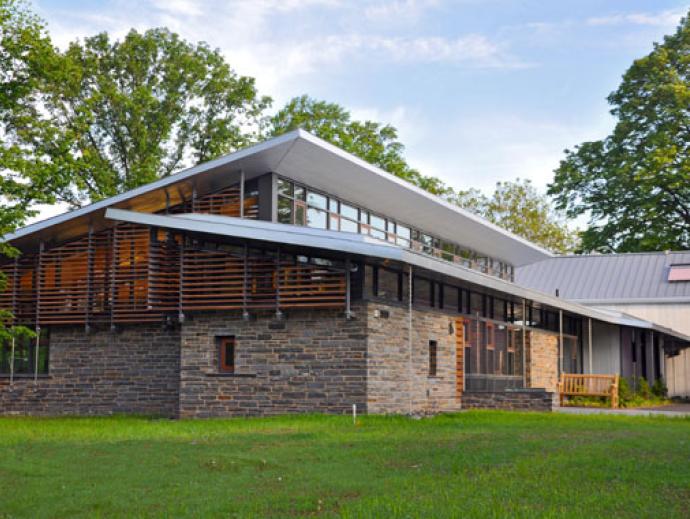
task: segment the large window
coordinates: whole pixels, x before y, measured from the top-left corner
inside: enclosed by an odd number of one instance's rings
[[[49,348],[49,334],[47,329],[41,331],[40,342],[35,339],[16,339],[14,346],[14,355],[12,351],[12,340],[7,340],[0,343],[0,374],[7,375],[12,371],[11,367],[13,364],[13,371],[15,375],[32,375],[35,373],[36,361],[36,345],[38,341],[38,374],[48,374]]]
[[[278,181],[278,222],[299,225],[305,225],[316,228],[364,234],[406,247],[505,279],[513,280],[513,266],[492,258],[482,257],[464,246],[444,240],[381,215],[376,214],[365,208],[355,206],[331,196],[314,191],[281,177]]]

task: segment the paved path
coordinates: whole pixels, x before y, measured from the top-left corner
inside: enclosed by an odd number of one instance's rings
[[[571,407],[554,408],[554,411],[567,414],[602,414],[628,416],[659,416],[682,417],[690,417],[690,404],[674,404],[667,406],[661,406],[653,408],[621,409],[599,408]]]

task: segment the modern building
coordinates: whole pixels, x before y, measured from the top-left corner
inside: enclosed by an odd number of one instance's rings
[[[14,322],[37,331],[37,338],[4,343],[0,349],[0,413],[79,414],[140,413],[179,417],[196,417],[313,412],[348,413],[354,404],[361,413],[428,413],[472,407],[551,408],[560,372],[596,372],[610,351],[610,337],[645,336],[654,346],[651,373],[662,373],[653,360],[690,345],[690,335],[650,320],[581,304],[514,283],[516,269],[552,258],[551,253],[417,188],[305,132],[298,130],[83,208],[23,228],[6,237],[23,255],[0,266],[9,279],[0,306],[13,312]]]
[[[563,256],[551,258],[517,269],[516,280],[519,284],[549,293],[559,292],[561,297],[582,305],[621,312],[671,328],[685,334],[690,334],[690,251],[619,254]],[[627,376],[634,375],[652,379],[661,371],[667,384],[671,396],[690,397],[690,349],[667,347],[660,362],[660,346],[644,334],[632,335],[623,332],[618,337],[612,332],[610,356],[606,359],[596,359],[595,366],[600,372],[617,373]]]

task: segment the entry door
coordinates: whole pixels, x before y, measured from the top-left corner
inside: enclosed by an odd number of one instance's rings
[[[456,319],[455,324],[456,359],[456,399],[459,399],[463,393],[465,380],[464,375],[465,336],[465,328],[466,324],[464,319]]]

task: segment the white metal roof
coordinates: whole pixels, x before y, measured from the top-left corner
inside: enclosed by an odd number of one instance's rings
[[[394,244],[357,234],[323,230],[291,225],[205,214],[158,215],[115,209],[107,209],[106,218],[126,222],[150,226],[251,240],[321,249],[344,253],[398,261],[517,297],[530,300],[579,315],[610,323],[657,330],[689,342],[690,337],[674,330],[620,312],[585,306],[511,283],[456,264],[422,254]]]
[[[84,233],[90,224],[102,222],[105,209],[109,207],[145,211],[156,203],[160,206],[161,188],[167,188],[177,197],[175,190],[182,185],[188,190],[191,182],[197,184],[202,192],[226,185],[229,178],[237,179],[241,169],[249,179],[268,172],[276,173],[420,229],[444,239],[457,242],[481,253],[520,266],[548,258],[553,255],[544,249],[370,164],[302,130],[291,132],[170,176],[122,194],[22,228],[3,238],[12,241],[28,239],[67,239],[71,237],[64,226],[69,225],[71,234]]]

